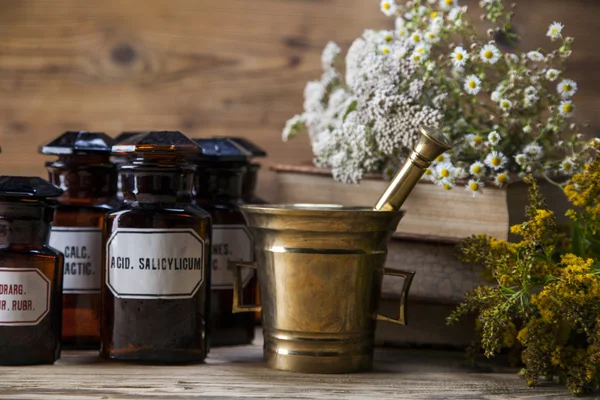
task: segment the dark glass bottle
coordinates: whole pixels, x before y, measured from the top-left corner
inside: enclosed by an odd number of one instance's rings
[[[101,354],[104,358],[155,363],[199,362],[204,360],[208,352],[207,331],[210,315],[210,300],[208,296],[210,285],[210,239],[211,227],[209,213],[190,203],[195,167],[187,162],[189,158],[200,154],[200,147],[179,132],[149,132],[132,137],[112,147],[115,154],[129,156],[129,162],[118,167],[123,183],[124,206],[120,210],[109,214],[105,222],[103,233],[106,244],[104,253],[102,299],[103,312]]]
[[[117,144],[126,140],[136,135],[145,132],[122,132],[114,138],[114,143]],[[111,160],[116,166],[127,163],[127,156],[121,155],[112,155]],[[121,177],[118,173],[117,184],[117,197],[121,202],[123,198]]]
[[[78,349],[99,348],[100,340],[101,299],[102,227],[106,213],[119,206],[116,197],[117,168],[109,159],[113,140],[104,133],[71,131],[65,133],[40,148],[41,153],[59,156],[57,160],[46,163],[50,182],[64,190],[63,195],[59,197],[50,239],[50,246],[64,253],[62,341],[65,347]]]
[[[250,154],[227,138],[195,139],[195,142],[202,148],[203,156],[196,158],[197,166],[194,188],[195,203],[210,213],[213,225],[212,229],[211,316],[211,346],[249,344],[254,338],[254,315],[247,313],[232,313],[233,285],[232,271],[228,269],[228,261],[254,261],[254,251],[251,236],[240,209],[242,188],[242,178],[249,163]],[[244,268],[244,287],[243,294],[245,304],[254,304],[256,299],[257,279],[253,270]]]
[[[62,285],[62,273],[63,255],[48,246],[50,230],[54,212],[54,204],[49,198],[60,196],[63,191],[38,177],[19,177],[1,176],[0,181],[0,365],[53,364],[60,356]]]
[[[242,188],[242,198],[246,204],[266,204],[267,202],[259,197],[255,193],[258,180],[258,173],[261,167],[261,165],[257,163],[250,163],[247,167],[246,172],[243,177]],[[230,139],[235,142],[240,147],[251,154],[252,158],[264,157],[268,154],[264,150],[252,142],[244,138],[238,137],[234,137]]]

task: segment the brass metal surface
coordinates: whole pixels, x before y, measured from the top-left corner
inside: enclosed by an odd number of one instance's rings
[[[388,187],[376,204],[373,209],[377,211],[386,211],[399,210],[406,199],[425,171],[436,158],[451,148],[449,142],[441,133],[426,127],[420,127],[421,137],[415,148],[405,163],[393,179]]]
[[[299,205],[242,205],[242,211],[254,237],[256,260],[255,264],[231,262],[236,278],[234,282],[234,312],[255,311],[258,306],[241,304],[240,267],[249,266],[258,270],[264,340],[264,357],[270,367],[283,370],[313,373],[341,373],[363,371],[371,368],[372,362],[374,333],[377,319],[402,324],[406,322],[405,300],[414,273],[384,268],[388,241],[405,212],[399,211],[376,211],[366,208],[303,204]],[[404,291],[400,306],[400,318],[380,316],[377,312],[383,274],[405,277]]]

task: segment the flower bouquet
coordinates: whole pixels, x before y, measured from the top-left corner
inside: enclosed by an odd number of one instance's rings
[[[550,50],[536,49],[522,53],[504,52],[499,43],[514,44],[520,39],[511,29],[512,9],[506,10],[501,0],[484,0],[480,2],[482,20],[490,26],[482,35],[467,14],[467,8],[458,4],[457,0],[412,0],[397,4],[394,0],[381,0],[381,11],[396,22],[393,30],[367,31],[352,43],[342,63],[340,47],[334,43],[327,44],[322,55],[323,74],[320,80],[307,83],[304,93],[304,112],[289,119],[283,131],[283,139],[287,140],[302,132],[309,133],[316,166],[331,168],[335,180],[347,183],[358,183],[367,173],[378,172],[389,178],[393,176],[418,139],[418,126],[422,124],[436,127],[448,136],[454,145],[453,150],[438,158],[423,178],[449,191],[459,182],[473,195],[479,194],[486,185],[505,186],[511,179],[531,173],[554,182],[563,182],[582,167],[580,156],[588,146],[575,119],[576,106],[573,101],[579,85],[566,77],[564,64],[571,54],[572,38],[563,36],[564,25],[557,22],[551,23],[546,34],[554,48]]]

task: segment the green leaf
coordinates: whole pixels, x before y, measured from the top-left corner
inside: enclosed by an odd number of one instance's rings
[[[585,256],[586,244],[586,240],[584,236],[584,231],[579,224],[573,224],[571,231],[571,252],[575,255],[581,257]]]

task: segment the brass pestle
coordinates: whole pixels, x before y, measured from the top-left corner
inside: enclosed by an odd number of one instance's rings
[[[432,128],[421,126],[419,129],[422,136],[409,157],[373,208],[374,211],[399,211],[404,202],[427,169],[436,158],[451,148],[449,141],[445,136]]]

